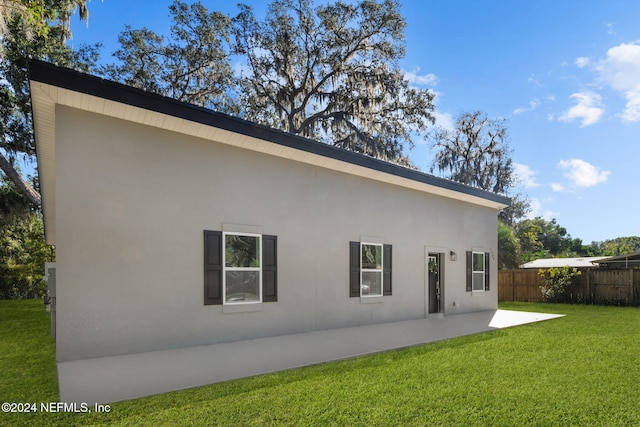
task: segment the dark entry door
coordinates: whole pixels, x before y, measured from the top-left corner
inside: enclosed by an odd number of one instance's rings
[[[428,280],[429,302],[429,308],[428,312],[429,314],[441,312],[441,299],[442,295],[441,288],[441,254],[437,253],[430,253],[428,256]]]

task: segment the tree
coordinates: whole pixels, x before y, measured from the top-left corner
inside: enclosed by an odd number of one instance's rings
[[[19,192],[14,184],[4,176],[0,181],[0,299],[21,298],[31,298],[40,296],[44,293],[45,285],[42,279],[44,271],[44,262],[52,260],[53,251],[45,244],[42,217],[33,207],[24,195]]]
[[[544,302],[565,302],[568,296],[570,288],[574,281],[574,277],[580,276],[581,272],[575,268],[566,266],[538,270],[538,274],[542,279],[543,286],[540,286]]]
[[[508,142],[508,136],[505,119],[490,119],[483,113],[479,111],[462,113],[458,116],[453,130],[439,128],[431,135],[432,145],[436,153],[430,172],[438,168],[439,173],[449,179],[496,193],[506,193],[512,186],[515,180]]]
[[[0,225],[1,225],[11,222],[15,218],[24,218],[36,208],[29,201],[24,195],[17,191],[16,186],[5,176],[0,176]]]
[[[433,92],[410,87],[397,62],[404,55],[403,34],[406,23],[399,12],[400,6],[395,0],[362,0],[354,4],[339,2],[312,8],[310,0],[276,0],[270,4],[266,18],[259,22],[249,6],[241,5],[239,13],[233,20],[218,12],[209,13],[199,2],[189,6],[177,0],[170,6],[173,22],[169,41],[151,31],[126,28],[119,38],[121,48],[114,54],[120,62],[103,70],[108,77],[131,85],[196,104],[238,114],[249,120],[347,149],[407,165],[409,161],[403,153],[405,145],[413,146],[411,137],[433,123]],[[238,75],[234,75],[229,64],[232,56],[244,61]]]
[[[412,88],[397,64],[404,54],[403,36],[406,24],[399,11],[401,6],[394,0],[373,1],[363,0],[353,3],[338,2],[313,8],[310,0],[276,0],[269,6],[266,18],[261,22],[256,19],[250,7],[241,5],[241,13],[234,19],[235,51],[246,58],[247,67],[240,81],[240,96],[246,118],[280,129],[382,159],[408,164],[408,160],[403,154],[404,145],[413,146],[411,135],[424,130],[435,121],[432,115],[434,94],[429,91]]]
[[[521,245],[523,262],[543,257],[560,257],[585,256],[589,254],[579,238],[572,238],[565,228],[559,225],[555,219],[548,221],[540,217],[532,219],[526,219],[519,222],[516,227],[516,235]]]
[[[634,253],[640,252],[640,237],[636,236],[632,236],[628,237],[621,237],[604,241],[598,244],[604,256],[615,256]]]
[[[45,244],[42,216],[36,212],[31,212],[26,218],[16,217],[9,223],[0,225],[0,299],[31,298],[41,297],[46,289],[46,285],[43,281],[44,265],[45,261],[52,261],[53,251]]]
[[[515,228],[518,221],[526,216],[531,209],[530,201],[527,196],[519,192],[511,197],[511,205],[499,212],[498,217],[501,221],[512,228]]]
[[[500,220],[498,222],[498,269],[511,269],[518,268],[520,261],[520,243],[518,240],[512,227]]]
[[[86,4],[86,0],[79,1],[77,0],[50,1],[42,0],[0,0],[0,34],[5,34],[8,29],[8,22],[19,16],[22,21],[26,23],[29,30],[26,35],[30,37],[34,35],[45,37],[49,35],[50,26],[50,22],[57,20],[65,24],[65,28],[69,35],[69,19],[72,13],[77,9],[82,20],[87,21],[89,14]]]
[[[539,224],[531,220],[527,219],[522,221],[517,225],[515,230],[517,238],[520,244],[522,253],[522,259],[525,263],[541,257],[545,257],[549,255],[548,250],[545,250],[543,244],[540,239],[541,234],[543,233],[542,228]]]
[[[436,152],[431,168],[432,173],[437,169],[441,176],[468,185],[496,193],[506,194],[516,182],[508,142],[508,134],[505,119],[490,119],[481,111],[461,113],[457,118],[453,129],[436,128],[430,135],[432,147]],[[527,255],[529,247],[514,235],[514,227],[518,219],[524,217],[530,208],[528,199],[518,193],[512,200],[512,205],[499,212],[498,236],[499,268],[517,268],[521,259],[521,251]]]
[[[41,202],[39,192],[16,170],[15,161],[20,156],[31,160],[35,154],[35,145],[32,131],[31,104],[28,82],[28,61],[32,58],[42,59],[62,65],[87,71],[94,65],[97,58],[97,47],[81,47],[76,53],[64,44],[70,35],[69,18],[79,8],[81,18],[87,19],[86,0],[15,0],[3,3],[2,14],[2,24],[4,29],[0,37],[0,137],[0,169],[16,186],[19,192],[26,196],[33,205],[39,206]]]
[[[186,102],[221,111],[233,113],[238,111],[229,92],[233,85],[233,78],[229,58],[229,40],[231,19],[219,12],[209,13],[201,3],[189,5],[176,0],[169,8],[172,15],[173,22],[168,40],[152,31],[145,28],[135,29],[127,26],[118,38],[121,47],[113,55],[119,60],[119,64],[106,66],[101,71],[108,77],[126,84]]]

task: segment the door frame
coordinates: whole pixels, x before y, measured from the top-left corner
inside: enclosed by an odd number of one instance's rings
[[[425,246],[425,259],[424,263],[425,281],[425,317],[432,316],[440,316],[445,314],[446,285],[446,278],[445,271],[447,249],[440,247],[435,247]],[[429,264],[430,260],[433,256],[437,256],[439,262],[438,269],[438,273],[440,293],[440,304],[437,312],[430,313],[430,295]]]

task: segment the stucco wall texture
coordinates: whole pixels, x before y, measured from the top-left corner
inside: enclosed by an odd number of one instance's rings
[[[424,318],[427,311],[426,253],[444,252],[444,315],[497,309],[497,212],[492,209],[314,166],[57,105],[56,109],[57,357],[59,362],[218,343],[343,327]],[[251,231],[278,236],[278,301],[248,306],[206,306],[203,302],[203,230]],[[349,298],[349,243],[369,238],[393,245],[393,295],[375,298]],[[465,251],[474,250],[491,253],[491,290],[487,292],[465,292]],[[457,252],[457,261],[450,260],[450,251]]]

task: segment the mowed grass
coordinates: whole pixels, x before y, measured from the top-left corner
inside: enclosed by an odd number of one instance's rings
[[[68,425],[177,426],[200,425],[249,426],[279,425],[308,426],[502,425],[507,426],[532,425],[638,426],[640,420],[640,308],[628,308],[567,305],[508,303],[500,308],[566,314],[564,318],[454,339],[408,349],[233,381],[129,401],[111,404],[109,413],[0,414],[0,425]],[[49,337],[48,315],[39,301],[0,301],[0,401],[46,402],[58,400],[54,359],[54,344]]]

